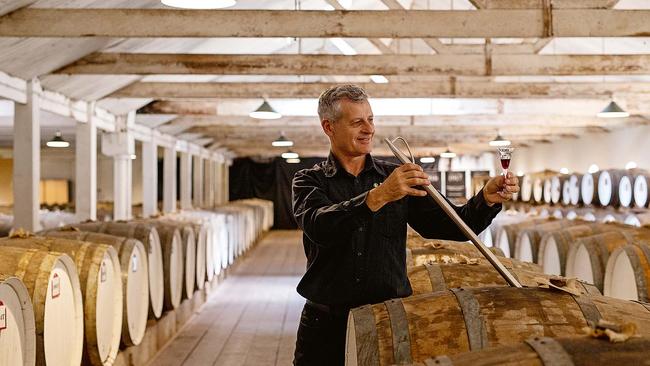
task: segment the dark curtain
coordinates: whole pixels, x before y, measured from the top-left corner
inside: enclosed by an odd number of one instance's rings
[[[301,169],[310,168],[326,159],[324,158],[301,158],[301,162],[296,164],[286,163],[284,159],[279,157],[271,159],[236,158],[229,170],[229,182],[230,200],[250,198],[258,198],[274,201],[274,229],[296,229],[297,227],[292,214],[291,185],[294,174]],[[380,157],[380,159],[398,163],[394,157]],[[425,169],[430,165],[425,164]]]
[[[286,163],[283,158],[264,159],[238,158],[234,160],[229,172],[229,184],[230,200],[250,198],[257,198],[269,200],[274,202],[274,229],[296,229],[297,226],[293,218],[291,203],[291,184],[294,174],[301,169],[310,168],[325,158],[301,158],[300,163],[292,164]]]

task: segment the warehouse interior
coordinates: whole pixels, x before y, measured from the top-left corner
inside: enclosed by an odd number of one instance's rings
[[[559,364],[641,363],[650,353],[650,143],[650,2],[640,0],[80,0],[0,0],[0,365],[291,365],[305,298],[295,291],[306,270],[309,252],[294,216],[292,183],[295,173],[322,163],[332,151],[317,114],[319,95],[334,85],[355,84],[366,90],[374,116],[373,157],[400,164],[384,139],[403,138],[434,188],[458,207],[471,201],[491,180],[510,170],[521,188],[482,232],[466,234],[467,242],[423,237],[409,227],[406,237],[406,271],[414,295],[349,310],[345,365],[418,365]]]

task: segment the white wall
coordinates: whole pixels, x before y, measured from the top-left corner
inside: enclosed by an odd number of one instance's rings
[[[549,169],[559,171],[563,166],[571,172],[585,173],[591,164],[597,164],[600,169],[618,168],[623,169],[628,161],[635,161],[639,168],[650,169],[650,126],[623,127],[608,133],[589,133],[577,139],[562,139],[549,144],[538,143],[528,148],[514,150],[511,163],[513,171],[534,172]]]

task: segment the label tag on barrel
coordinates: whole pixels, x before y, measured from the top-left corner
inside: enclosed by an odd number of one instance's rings
[[[107,274],[106,265],[104,261],[102,261],[100,269],[100,279],[101,283],[103,283],[105,282],[107,278]]]
[[[55,273],[52,278],[51,296],[53,299],[59,297],[61,289],[60,288],[60,279],[59,274]]]
[[[7,320],[6,307],[2,301],[0,301],[0,330],[3,330],[7,328]]]
[[[137,272],[138,266],[138,260],[136,254],[133,254],[131,260],[131,268],[132,272]]]

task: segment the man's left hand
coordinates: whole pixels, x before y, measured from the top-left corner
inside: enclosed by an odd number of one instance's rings
[[[501,203],[512,199],[512,195],[520,190],[518,178],[511,172],[507,172],[507,176],[500,175],[493,178],[488,181],[483,190],[483,194],[486,202],[490,206],[497,203]]]

